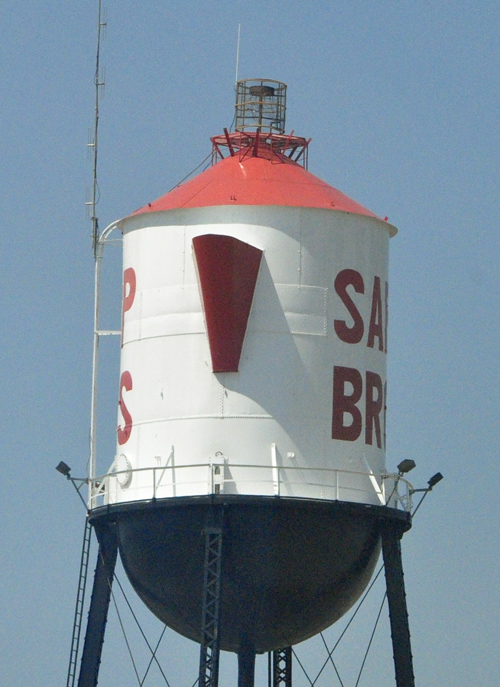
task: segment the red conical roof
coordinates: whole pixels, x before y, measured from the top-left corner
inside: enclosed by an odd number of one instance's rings
[[[343,211],[373,217],[377,216],[347,196],[326,183],[283,155],[267,150],[265,155],[259,149],[259,155],[241,154],[227,157],[210,168],[156,200],[135,211],[132,215],[174,209],[229,205],[261,205],[318,208]]]

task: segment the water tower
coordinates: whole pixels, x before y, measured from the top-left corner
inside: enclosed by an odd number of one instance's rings
[[[413,676],[399,542],[410,525],[409,500],[402,475],[388,475],[385,466],[386,374],[388,304],[388,243],[396,228],[307,171],[308,139],[285,132],[286,84],[268,79],[246,79],[237,84],[235,128],[213,138],[212,167],[107,228],[98,239],[97,259],[111,231],[123,234],[123,299],[116,455],[103,475],[91,456],[89,519],[97,534],[100,548],[78,686],[96,685],[113,571],[118,552],[136,593],[159,619],[176,631],[200,643],[200,686],[217,685],[219,650],[238,653],[240,686],[253,684],[255,653],[281,651],[329,627],[355,603],[369,582],[382,547],[384,555],[398,687],[411,687]]]

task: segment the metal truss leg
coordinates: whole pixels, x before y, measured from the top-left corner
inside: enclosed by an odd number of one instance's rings
[[[202,620],[200,650],[199,681],[199,687],[218,687],[220,645],[219,638],[220,603],[221,592],[223,513],[222,506],[215,506],[213,512],[205,529],[205,547]]]
[[[406,601],[401,551],[401,538],[402,534],[399,528],[386,524],[382,533],[382,546],[389,610],[396,681],[397,687],[415,687],[408,615]]]
[[[269,681],[271,687],[292,687],[292,651],[291,647],[287,647],[287,648],[276,650],[269,654],[272,656],[269,667],[271,673]]]
[[[117,556],[118,547],[115,529],[113,524],[95,526],[96,533],[99,543],[98,559],[95,573],[84,644],[79,674],[78,687],[97,687],[98,677],[105,629],[111,594],[111,589]]]

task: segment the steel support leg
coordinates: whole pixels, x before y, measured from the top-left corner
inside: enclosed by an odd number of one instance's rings
[[[238,687],[254,687],[255,679],[255,650],[250,644],[243,644],[238,653]]]
[[[220,604],[222,568],[222,548],[223,514],[222,506],[215,506],[205,530],[205,548],[202,619],[200,650],[199,681],[199,687],[217,687],[218,683],[220,643],[219,638]]]
[[[290,646],[286,648],[272,651],[272,661],[270,667],[272,671],[272,683],[270,679],[271,687],[292,687],[292,650]]]
[[[117,555],[117,542],[115,530],[113,524],[95,526],[95,530],[99,543],[98,559],[95,573],[84,644],[79,674],[78,687],[97,687],[98,677],[105,629],[111,594],[111,589]]]
[[[382,546],[389,610],[396,681],[397,687],[415,687],[409,625],[401,553],[401,538],[402,534],[399,528],[386,523],[382,533]]]

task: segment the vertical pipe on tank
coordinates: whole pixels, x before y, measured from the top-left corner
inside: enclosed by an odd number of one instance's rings
[[[102,265],[105,243],[111,233],[117,228],[118,222],[114,222],[106,228],[97,239],[95,250],[94,281],[94,321],[92,367],[91,405],[90,422],[90,451],[88,468],[89,486],[89,508],[92,509],[95,505],[93,498],[96,487],[95,483],[95,479],[97,475],[97,407],[98,385],[99,344],[101,335],[100,324],[100,307],[101,287]]]
[[[93,507],[92,499],[94,487],[93,481],[96,476],[96,449],[97,439],[96,435],[97,423],[97,394],[98,364],[99,344],[100,292],[102,261],[104,244],[99,240],[96,245],[94,280],[94,322],[93,345],[92,372],[91,401],[90,434],[89,480],[89,508]]]

